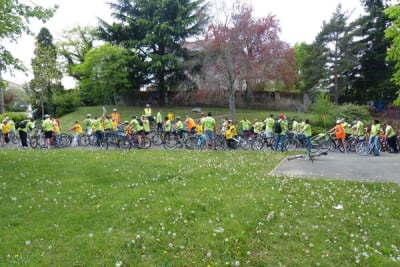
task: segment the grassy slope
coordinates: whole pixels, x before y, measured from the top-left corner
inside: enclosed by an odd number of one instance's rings
[[[367,266],[400,266],[400,244],[399,227],[399,186],[395,184],[365,183],[327,180],[314,180],[273,177],[268,174],[283,158],[282,154],[246,151],[228,152],[169,151],[31,150],[0,150],[0,173],[1,226],[0,231],[0,266],[115,266],[120,263],[124,266]],[[336,209],[340,203],[344,209]]]

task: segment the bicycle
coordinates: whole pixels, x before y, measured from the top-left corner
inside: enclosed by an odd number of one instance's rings
[[[313,163],[316,157],[324,156],[328,155],[328,151],[327,150],[325,151],[320,151],[314,152],[308,151],[308,153],[306,154],[301,154],[293,156],[290,156],[286,159],[289,161],[294,159],[298,159],[308,157],[311,162]]]
[[[370,154],[373,150],[374,152],[376,148],[378,152],[379,150],[380,152],[380,142],[375,143],[370,143],[369,141],[365,140],[363,141],[358,142],[355,148],[356,153],[361,156],[365,156]],[[376,146],[377,144],[377,148]]]
[[[273,150],[274,148],[274,136],[268,136],[268,137],[264,134],[259,134],[261,135],[257,135],[252,141],[250,145],[252,150],[259,150],[271,148],[269,149]]]

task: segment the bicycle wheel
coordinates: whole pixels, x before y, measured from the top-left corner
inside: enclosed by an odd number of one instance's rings
[[[121,149],[129,149],[133,146],[132,145],[130,141],[128,136],[121,136],[118,140],[118,147]]]
[[[151,147],[152,141],[151,143],[151,138],[147,137],[149,136],[144,136],[142,137],[142,141],[141,148],[144,149],[148,149]]]
[[[158,146],[162,145],[163,141],[163,137],[162,133],[157,133],[153,135],[151,139],[152,139],[152,144],[156,145],[154,146]]]
[[[88,146],[90,141],[89,139],[89,135],[85,134],[81,134],[83,135],[80,135],[79,142],[80,145],[84,146]]]
[[[165,136],[164,144],[163,144],[165,149],[167,150],[171,150],[176,148],[178,142],[177,141],[176,137],[173,135],[169,135]]]
[[[251,149],[254,150],[260,150],[262,149],[264,144],[264,140],[261,138],[256,138],[252,140],[251,145]]]
[[[248,140],[250,139],[244,138],[240,138],[239,141],[239,147],[244,150],[246,150],[250,149],[251,145],[250,141]]]
[[[105,135],[102,135],[101,139],[99,143],[100,143],[100,148],[106,150],[108,149],[108,144],[107,139]]]
[[[361,141],[363,142],[358,142],[355,147],[355,152],[359,155],[361,156],[365,156],[371,153],[373,147],[372,144],[366,141]]]
[[[38,138],[37,136],[33,136],[28,140],[30,140],[29,143],[31,147],[31,148],[36,149],[38,146]]]

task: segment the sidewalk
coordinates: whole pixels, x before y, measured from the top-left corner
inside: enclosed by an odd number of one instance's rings
[[[308,157],[288,161],[286,157],[270,174],[280,176],[311,178],[326,178],[348,180],[391,182],[400,183],[400,154],[395,154],[384,152],[378,157],[372,155],[364,156],[359,156],[355,153],[350,153],[346,154],[337,152],[330,152],[325,156],[316,157],[313,163]]]

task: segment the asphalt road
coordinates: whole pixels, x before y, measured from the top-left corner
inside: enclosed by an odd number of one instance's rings
[[[400,154],[395,154],[384,152],[382,152],[380,156],[369,155],[365,156],[359,156],[355,153],[350,153],[346,154],[337,152],[329,152],[327,156],[322,155],[315,158],[313,163],[308,157],[291,160],[285,159],[271,172],[272,175],[309,178],[324,178],[348,180],[370,181],[391,182],[400,183]]]

